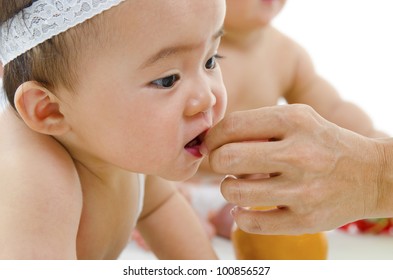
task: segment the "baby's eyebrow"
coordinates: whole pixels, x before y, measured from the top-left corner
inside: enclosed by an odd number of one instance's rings
[[[148,58],[139,68],[140,69],[146,68],[153,65],[154,64],[158,61],[167,57],[181,53],[188,52],[198,47],[197,46],[197,45],[190,44],[186,44],[184,45],[175,46],[171,47],[167,47],[160,50]],[[212,37],[213,42],[214,41],[224,35],[224,30],[222,26]]]
[[[221,37],[225,34],[224,26],[220,26],[222,27],[213,35],[213,40],[215,40]]]

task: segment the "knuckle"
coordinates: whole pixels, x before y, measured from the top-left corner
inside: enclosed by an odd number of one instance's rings
[[[248,214],[244,214],[244,216],[240,217],[236,220],[236,222],[241,229],[249,233],[256,234],[263,234],[265,230],[265,228],[261,226],[266,223],[263,222],[263,217],[257,216],[253,213],[246,213]]]
[[[288,117],[297,128],[300,127],[308,127],[309,125],[310,120],[314,118],[314,110],[309,105],[301,104],[295,104],[291,106],[291,111],[290,109],[288,113],[289,115]]]
[[[282,233],[282,224],[276,221],[273,221],[269,219],[265,219],[265,216],[261,213],[256,212],[252,214],[250,214],[250,215],[244,226],[247,230],[249,232],[253,234],[278,234]]]
[[[263,232],[263,227],[260,225],[263,224],[257,217],[252,216],[251,220],[250,218],[249,228],[252,233],[256,233],[257,234]]]
[[[290,104],[292,105],[283,106],[280,110],[276,110],[272,111],[273,116],[278,126],[285,127],[289,129],[295,130],[295,131],[304,126],[305,122],[309,117],[306,116],[310,114],[310,107],[306,105],[302,104]]]
[[[307,186],[303,186],[303,188],[296,194],[297,196],[298,206],[294,212],[296,218],[296,224],[300,226],[303,230],[311,231],[315,230],[318,226],[321,220],[321,218],[318,213],[320,212],[314,210],[319,208],[318,204],[318,200],[315,202],[314,197],[310,197],[310,194]]]
[[[222,182],[221,187],[221,188],[223,195],[227,200],[240,206],[245,206],[243,200],[243,195],[241,185],[238,179],[228,178]]]
[[[300,125],[304,123],[305,117],[307,114],[307,107],[303,107],[305,106],[298,104],[294,106],[292,113],[291,118],[296,124]]]
[[[238,159],[236,155],[237,154],[233,146],[233,144],[227,144],[214,152],[210,157],[210,164],[212,169],[217,172],[222,173],[231,173],[232,169],[232,167],[237,163]]]

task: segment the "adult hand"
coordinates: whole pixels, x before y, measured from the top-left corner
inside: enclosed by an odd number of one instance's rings
[[[205,140],[205,147],[209,152],[209,159],[212,169],[217,173],[234,175],[223,180],[221,187],[222,194],[228,201],[240,206],[234,208],[232,213],[236,222],[240,228],[250,233],[271,234],[294,234],[311,233],[335,228],[348,222],[368,217],[393,216],[392,184],[386,178],[384,170],[389,168],[385,148],[393,140],[377,140],[364,137],[339,127],[325,120],[307,105],[285,105],[232,113],[210,131]],[[274,210],[256,211],[249,208],[258,206],[277,206]],[[270,173],[269,179],[264,176],[246,176],[244,175]]]

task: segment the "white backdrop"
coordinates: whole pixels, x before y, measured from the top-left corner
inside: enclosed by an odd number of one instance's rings
[[[273,22],[275,26],[301,44],[310,54],[319,73],[335,86],[343,98],[354,102],[367,112],[373,120],[375,126],[393,136],[393,0],[289,0],[283,10]]]

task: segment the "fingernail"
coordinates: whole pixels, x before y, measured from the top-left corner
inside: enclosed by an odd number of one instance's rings
[[[228,179],[226,178],[238,179],[235,175],[229,174],[227,176],[226,174],[223,180]]]
[[[236,214],[238,211],[238,207],[236,206],[234,207],[230,210],[230,213],[233,218],[235,214],[236,216]]]

